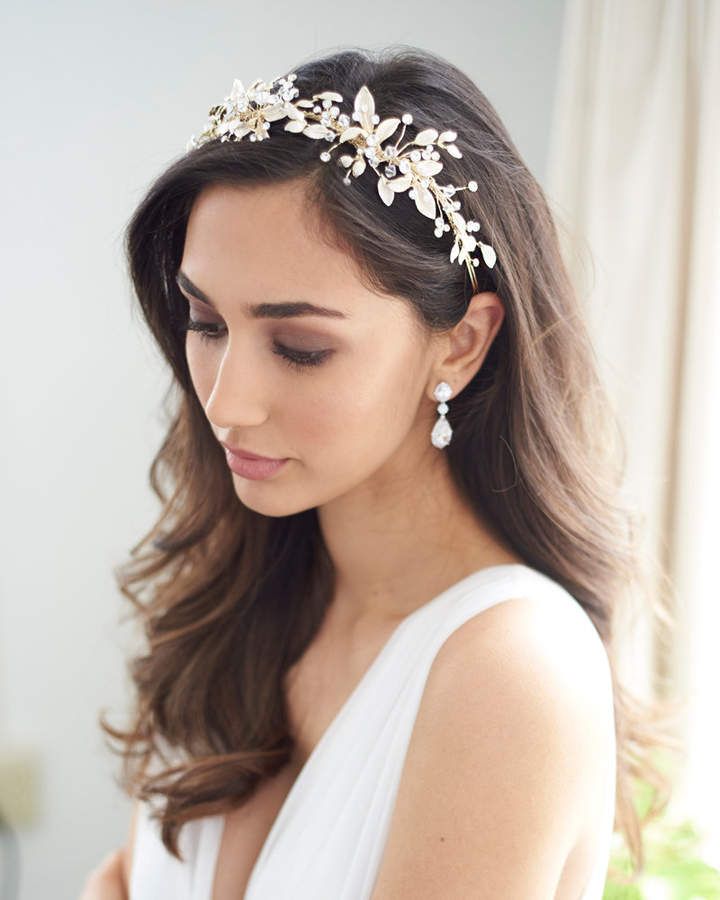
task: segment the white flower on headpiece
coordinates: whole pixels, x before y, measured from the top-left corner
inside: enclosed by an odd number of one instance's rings
[[[396,194],[406,191],[420,213],[435,220],[435,236],[439,237],[452,228],[455,237],[449,261],[467,265],[474,287],[478,284],[473,270],[480,262],[471,255],[479,244],[485,264],[492,269],[497,257],[490,245],[477,240],[470,232],[479,230],[480,224],[461,215],[459,201],[452,199],[457,192],[466,189],[477,191],[477,182],[471,181],[464,187],[437,184],[434,177],[444,168],[436,146],[461,160],[462,154],[455,144],[457,133],[449,129],[439,134],[435,128],[426,128],[401,147],[406,127],[414,120],[410,113],[381,120],[375,109],[375,101],[367,85],[362,85],[355,97],[352,118],[356,124],[334,104],[343,102],[342,94],[329,90],[313,95],[312,99],[292,100],[299,93],[293,84],[297,76],[292,72],[286,77],[279,77],[268,83],[258,79],[246,90],[239,78],[234,80],[231,92],[222,105],[211,108],[209,121],[198,139],[193,135],[186,145],[188,151],[213,138],[239,140],[250,132],[250,141],[268,138],[271,122],[287,118],[284,129],[318,140],[337,141],[333,146],[320,152],[321,161],[328,162],[335,146],[352,144],[356,154],[343,154],[338,161],[357,179],[370,164],[378,176],[377,188],[380,199],[390,207]],[[403,129],[396,142],[383,146],[403,122]],[[351,183],[349,174],[343,179],[346,184]]]

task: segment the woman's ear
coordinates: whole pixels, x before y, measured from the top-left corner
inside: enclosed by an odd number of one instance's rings
[[[503,303],[495,292],[488,291],[475,294],[469,301],[467,310],[462,320],[455,325],[452,330],[439,336],[439,347],[433,368],[433,372],[443,372],[442,377],[453,384],[455,396],[469,383],[480,368],[495,337],[502,324],[504,313]]]

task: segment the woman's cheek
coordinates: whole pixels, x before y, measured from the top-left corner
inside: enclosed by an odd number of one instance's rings
[[[296,424],[309,445],[321,451],[325,449],[337,454],[340,447],[356,445],[368,432],[368,420],[378,413],[372,391],[365,385],[361,385],[362,377],[347,378],[334,377],[327,383],[316,382],[314,391],[311,386],[304,387],[305,394],[302,403],[295,405]],[[312,378],[302,383],[310,386]],[[367,372],[364,379],[368,380]]]

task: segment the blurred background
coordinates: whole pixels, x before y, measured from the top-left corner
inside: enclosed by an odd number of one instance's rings
[[[119,725],[130,695],[125,663],[140,637],[120,619],[128,612],[111,573],[155,517],[157,506],[148,483],[148,467],[164,433],[160,408],[168,379],[134,309],[122,253],[122,229],[145,188],[204,124],[208,108],[227,94],[234,78],[271,77],[310,55],[350,46],[418,45],[443,55],[471,76],[499,112],[526,163],[546,190],[560,229],[568,265],[589,316],[601,371],[625,429],[628,455],[627,497],[644,515],[649,553],[670,571],[679,626],[671,650],[659,653],[651,633],[640,628],[624,662],[639,694],[652,695],[660,673],[669,677],[682,704],[687,758],[672,805],[678,817],[690,817],[701,834],[703,859],[720,866],[719,578],[720,442],[720,213],[720,0],[451,0],[441,5],[422,0],[405,7],[367,0],[359,7],[318,0],[298,4],[205,2],[44,3],[4,3],[0,36],[3,123],[0,138],[2,302],[0,404],[3,464],[0,468],[0,811],[12,827],[0,847],[0,899],[76,898],[90,869],[126,839],[131,804],[114,782],[119,762],[105,748],[97,721],[101,708]]]

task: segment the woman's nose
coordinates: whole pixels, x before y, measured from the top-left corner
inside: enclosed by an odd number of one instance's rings
[[[262,424],[267,418],[267,402],[261,374],[257,363],[249,352],[241,347],[233,348],[228,340],[225,352],[218,367],[212,389],[205,406],[205,413],[210,422],[220,428],[230,428]]]

